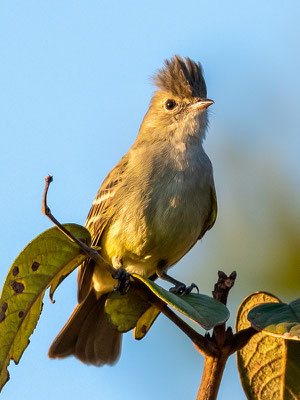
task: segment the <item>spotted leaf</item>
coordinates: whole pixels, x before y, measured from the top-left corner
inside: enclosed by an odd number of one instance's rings
[[[41,234],[29,243],[16,259],[8,272],[2,291],[0,301],[0,391],[9,378],[8,367],[11,359],[18,363],[29,342],[29,338],[36,326],[42,309],[42,299],[47,288],[51,286],[52,294],[62,279],[76,268],[87,257],[81,251],[79,246],[71,241],[60,231],[56,227],[48,230]],[[76,237],[88,243],[90,242],[90,235],[86,229],[76,224],[69,224],[64,226]]]

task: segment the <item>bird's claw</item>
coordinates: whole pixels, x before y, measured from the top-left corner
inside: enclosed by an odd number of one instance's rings
[[[130,283],[130,274],[123,268],[118,268],[118,269],[114,275],[113,276],[114,279],[118,280],[118,284],[114,287],[114,291],[119,291],[121,295],[123,295],[127,293],[129,289]]]
[[[194,283],[193,283],[189,286],[184,285],[186,284],[181,283],[177,285],[171,288],[170,287],[170,292],[179,295],[186,295],[191,293],[194,288],[196,289],[199,294],[199,291],[198,286]]]

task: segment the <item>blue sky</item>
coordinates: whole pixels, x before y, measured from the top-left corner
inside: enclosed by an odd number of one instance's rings
[[[28,1],[1,1],[0,6],[0,112],[1,152],[0,162],[1,202],[1,259],[0,280],[4,281],[8,269],[19,252],[33,238],[52,225],[40,212],[45,176],[49,173],[55,177],[49,195],[50,208],[60,221],[83,224],[93,199],[103,179],[133,142],[153,91],[149,78],[162,64],[164,59],[179,54],[201,62],[204,69],[209,97],[216,101],[210,112],[210,126],[205,147],[213,163],[219,203],[219,218],[214,228],[175,268],[173,274],[184,281],[196,280],[203,293],[210,294],[218,269],[223,268],[227,272],[237,268],[239,277],[229,305],[234,314],[242,298],[254,290],[277,288],[272,271],[284,243],[277,226],[279,212],[272,213],[269,205],[291,212],[291,221],[299,217],[299,144],[300,109],[299,1],[199,1],[181,2],[174,0],[144,2],[132,1]],[[130,333],[124,337],[122,357],[115,367],[94,368],[86,366],[71,358],[63,361],[54,361],[47,358],[47,349],[76,304],[76,277],[74,273],[57,291],[55,305],[50,304],[46,296],[42,317],[18,366],[10,366],[11,380],[3,390],[3,399],[11,400],[24,395],[32,399],[131,399],[196,398],[203,362],[190,342],[162,315],[142,342],[134,342]],[[219,399],[239,400],[245,398],[239,385],[234,356],[230,358],[221,387]],[[288,298],[290,294],[288,284],[281,293]],[[263,269],[262,261],[270,267]]]

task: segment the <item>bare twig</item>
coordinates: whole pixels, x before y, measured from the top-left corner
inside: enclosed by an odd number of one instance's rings
[[[214,289],[212,293],[214,298],[215,299],[226,305],[228,296],[230,290],[234,285],[237,274],[234,270],[228,277],[223,271],[218,271],[218,280],[214,286]],[[226,337],[226,323],[216,326],[213,331],[213,337],[219,348],[223,347]]]
[[[225,306],[227,303],[227,298],[230,290],[233,286],[235,282],[237,275],[236,271],[234,271],[228,276],[222,271],[218,271],[218,280],[216,284],[214,285],[214,289],[212,293],[214,298],[219,301],[223,303]]]
[[[117,270],[105,262],[96,249],[94,249],[78,239],[61,224],[52,214],[50,209],[47,204],[47,195],[50,184],[53,180],[53,176],[49,175],[45,178],[45,183],[46,181],[43,197],[42,210],[43,214],[47,216],[57,227],[60,231],[64,233],[71,241],[75,242],[86,255],[91,258],[96,262],[100,262],[110,273],[115,274]]]

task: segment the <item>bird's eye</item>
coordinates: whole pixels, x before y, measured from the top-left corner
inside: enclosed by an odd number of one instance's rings
[[[168,110],[173,110],[176,106],[176,101],[172,99],[168,99],[165,103],[165,109]]]

